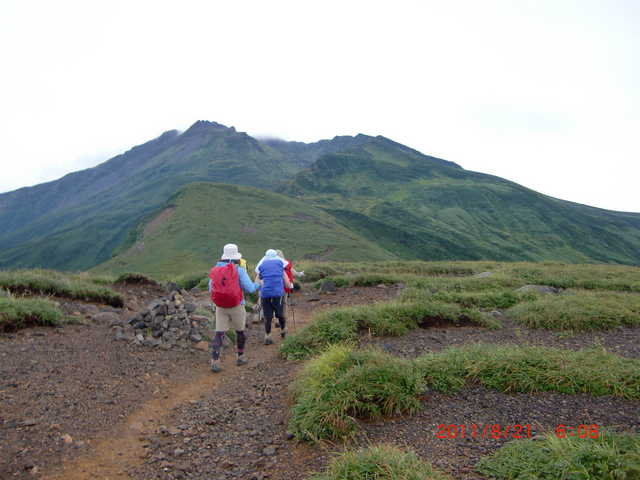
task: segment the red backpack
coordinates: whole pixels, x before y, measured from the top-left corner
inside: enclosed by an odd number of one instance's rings
[[[232,308],[241,304],[243,297],[242,291],[240,285],[237,269],[233,263],[229,262],[224,266],[215,266],[210,272],[209,277],[212,282],[212,288],[211,299],[217,307],[226,308]]]

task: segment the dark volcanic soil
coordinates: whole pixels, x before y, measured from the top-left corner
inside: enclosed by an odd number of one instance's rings
[[[438,327],[418,329],[406,336],[391,338],[373,338],[369,343],[376,345],[391,353],[412,358],[429,351],[439,351],[446,347],[471,343],[486,343],[528,345],[544,346],[576,350],[586,348],[603,347],[612,353],[631,358],[640,358],[640,329],[620,327],[609,331],[586,332],[573,335],[541,329],[529,329],[518,325],[511,319],[503,316],[502,321],[503,327],[495,330],[472,326],[442,328]]]

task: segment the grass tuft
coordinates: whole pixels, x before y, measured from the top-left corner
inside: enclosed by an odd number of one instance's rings
[[[114,283],[119,284],[129,284],[152,285],[158,285],[158,283],[153,279],[141,273],[129,272],[122,274],[118,276]]]
[[[106,287],[81,278],[80,275],[70,275],[51,270],[14,270],[12,271],[0,271],[0,286],[14,293],[34,295],[49,295],[87,301],[94,301],[107,304],[116,307],[122,307],[124,303],[123,297],[116,292]]]
[[[64,319],[63,312],[53,303],[45,299],[4,297],[0,297],[0,331],[13,331],[32,326],[53,326],[61,324]]]
[[[612,395],[628,399],[640,399],[640,360],[626,358],[598,349],[572,351],[554,348],[510,345],[476,344],[460,347],[451,347],[441,352],[426,354],[416,359],[416,366],[422,373],[428,386],[441,392],[455,392],[469,382],[478,382],[489,388],[504,392],[523,392],[527,393],[551,391],[569,394],[587,393],[594,395]]]
[[[306,363],[292,386],[294,402],[289,430],[300,440],[345,440],[357,430],[357,419],[367,419],[417,411],[426,388],[452,394],[469,383],[474,381],[497,391],[531,393],[549,391],[570,394],[612,395],[628,399],[640,399],[640,360],[624,358],[601,350],[570,351],[561,349],[507,345],[476,344],[469,346],[450,348],[442,352],[426,354],[412,362],[374,349],[357,350],[347,345],[333,345]]]
[[[611,292],[598,292],[576,291],[566,295],[557,295],[540,297],[533,301],[516,305],[507,312],[517,322],[530,328],[541,328],[557,330],[572,330],[579,331],[609,329],[621,326],[640,326],[640,295]]]
[[[507,443],[495,453],[480,460],[476,467],[479,473],[498,480],[563,480],[567,479],[586,480],[630,480],[640,478],[640,435],[600,432],[598,438],[583,438],[573,437],[557,438],[554,434],[550,434],[543,440],[518,440]]]
[[[308,362],[298,376],[292,388],[295,400],[290,423],[290,430],[298,439],[316,441],[323,439],[330,440],[345,439],[354,433],[357,425],[355,418],[373,418],[416,411],[419,407],[418,396],[423,388],[421,377],[409,362],[372,349],[362,350],[354,350],[344,345],[332,345],[321,355]]]
[[[309,480],[445,480],[451,478],[434,470],[430,464],[419,459],[413,451],[406,452],[394,446],[383,444],[340,454],[331,461],[326,472],[312,475]]]
[[[419,326],[449,324],[465,324],[470,323],[492,327],[498,326],[494,318],[475,309],[467,309],[454,304],[432,301],[431,302],[413,303],[392,302],[343,308],[322,312],[315,316],[312,323],[289,337],[282,343],[281,352],[287,359],[302,359],[319,352],[328,345],[356,341],[359,331],[366,331],[374,336],[399,336],[405,334]]]

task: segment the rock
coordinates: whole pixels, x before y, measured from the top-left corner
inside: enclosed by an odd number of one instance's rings
[[[493,272],[486,271],[477,274],[472,277],[475,278],[485,278],[489,277],[493,275]]]
[[[504,313],[498,310],[494,310],[490,312],[490,315],[497,319],[504,319],[505,317]]]
[[[515,292],[522,293],[530,293],[551,294],[559,294],[562,290],[554,287],[543,285],[526,285],[519,288]]]
[[[190,340],[195,343],[198,343],[202,341],[202,337],[200,334],[194,333],[196,334],[191,334],[189,337]]]
[[[262,450],[262,454],[266,456],[274,456],[276,453],[276,447],[272,446],[267,446]]]
[[[64,436],[63,434],[61,438],[65,444],[69,444],[73,443],[73,439],[70,434],[65,434]]]
[[[192,313],[196,311],[197,307],[196,303],[188,302],[184,304],[185,309],[187,313]]]
[[[17,424],[17,426],[24,427],[28,427],[35,426],[37,423],[36,419],[28,418]]]
[[[11,296],[10,292],[7,291],[3,289],[0,289],[0,297],[5,298],[7,298]]]
[[[331,281],[327,280],[323,282],[322,283],[320,287],[318,292],[322,293],[332,293],[337,291],[337,288],[335,283]]]
[[[319,296],[312,296],[308,298],[307,297],[307,302],[316,302],[321,300]]]
[[[174,292],[175,291],[179,291],[180,289],[180,287],[174,282],[168,282],[166,286],[167,291],[170,293]]]
[[[101,312],[93,315],[92,320],[98,323],[107,324],[111,326],[120,325],[121,327],[124,323],[116,313],[112,312]]]
[[[376,288],[380,288],[384,289],[388,288],[387,285],[380,283],[382,284],[378,284],[376,287]]]
[[[196,343],[195,348],[206,352],[209,350],[209,346],[208,342],[204,341],[199,341],[201,342]]]
[[[126,340],[126,336],[125,333],[124,328],[120,326],[116,326],[114,336],[115,340],[119,341]]]
[[[200,289],[197,287],[193,287],[189,292],[193,295],[199,295],[197,294],[201,293],[201,289]]]
[[[286,439],[289,440],[293,440],[295,436],[294,435],[292,432],[286,432]]]
[[[99,312],[99,308],[92,304],[86,304],[84,305],[80,305],[80,311],[85,314],[95,314]]]
[[[173,453],[174,456],[181,456],[185,454],[186,453],[185,450],[178,448],[176,448]]]

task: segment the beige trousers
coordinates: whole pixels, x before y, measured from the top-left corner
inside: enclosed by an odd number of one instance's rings
[[[244,305],[239,305],[232,308],[226,308],[216,307],[215,317],[216,321],[215,330],[217,332],[225,332],[232,328],[236,331],[244,331],[246,327],[246,313]]]

